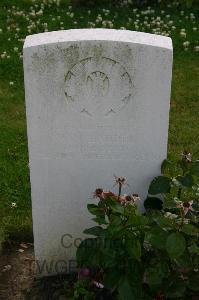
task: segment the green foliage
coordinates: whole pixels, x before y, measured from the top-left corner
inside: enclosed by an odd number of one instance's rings
[[[184,252],[186,248],[186,243],[185,239],[183,235],[179,233],[172,233],[168,236],[166,244],[166,249],[169,255],[172,259],[174,259],[182,255]]]
[[[151,183],[149,189],[149,194],[154,195],[164,193],[169,193],[170,191],[170,187],[171,179],[167,177],[163,176],[159,176],[155,178],[154,179]]]
[[[88,280],[84,279],[85,280],[78,281],[75,283],[74,290],[75,290],[73,299],[75,300],[76,299],[89,300],[93,300],[94,298],[94,294],[93,292],[89,290],[89,284]]]
[[[76,8],[76,7],[81,6],[86,6],[90,5],[95,6],[100,4],[102,4],[100,3],[113,5],[125,3],[129,2],[131,5],[131,3],[139,7],[146,7],[149,5],[156,5],[161,7],[165,7],[170,4],[176,3],[176,6],[183,8],[190,8],[196,5],[197,5],[197,0],[179,0],[175,2],[176,1],[170,0],[134,0],[130,1],[122,0],[72,0],[70,1],[72,5],[72,6]]]
[[[100,195],[96,193],[100,200],[97,204],[88,204],[88,210],[98,218],[94,219],[98,225],[85,230],[84,233],[94,236],[83,241],[77,250],[77,260],[79,267],[100,271],[101,276],[99,280],[107,290],[120,300],[139,299],[156,299],[157,295],[162,295],[163,299],[171,299],[175,298],[186,299],[198,291],[198,262],[199,252],[197,244],[199,234],[197,214],[198,208],[198,161],[192,161],[190,153],[184,152],[181,160],[176,163],[166,160],[162,164],[163,175],[155,178],[149,186],[149,194],[146,199],[146,211],[144,215],[139,212],[136,203],[139,199],[138,195],[121,195],[120,186],[118,195],[101,191]],[[161,199],[155,196],[150,198],[150,194],[157,195],[161,194]],[[106,221],[102,224],[99,222],[101,218]]]

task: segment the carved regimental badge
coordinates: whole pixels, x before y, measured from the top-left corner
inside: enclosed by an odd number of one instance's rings
[[[65,94],[67,103],[74,107],[77,111],[90,116],[96,115],[103,116],[107,116],[118,113],[122,108],[128,104],[132,96],[133,86],[131,78],[129,74],[123,66],[118,62],[112,59],[104,57],[97,59],[94,57],[90,57],[80,61],[71,68],[67,73],[65,77]]]

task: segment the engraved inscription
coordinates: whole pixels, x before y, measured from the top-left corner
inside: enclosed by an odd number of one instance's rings
[[[105,57],[95,58],[97,57],[89,57],[80,61],[71,68],[65,75],[65,94],[67,103],[71,105],[76,110],[88,116],[96,115],[108,117],[115,114],[122,110],[129,102],[132,98],[133,84],[130,76],[126,69],[118,62],[112,59]]]

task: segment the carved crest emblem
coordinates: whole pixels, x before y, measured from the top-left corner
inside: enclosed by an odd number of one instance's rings
[[[78,111],[89,116],[95,115],[106,116],[118,113],[122,108],[128,104],[132,97],[133,86],[131,78],[129,74],[123,66],[118,62],[112,59],[104,57],[98,59],[94,57],[90,57],[80,61],[71,68],[67,73],[65,77],[65,90],[64,90],[67,103],[74,107]]]

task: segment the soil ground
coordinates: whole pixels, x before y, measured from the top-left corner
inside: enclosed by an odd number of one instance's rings
[[[35,274],[35,267],[34,252],[33,247],[30,243],[25,244],[23,243],[10,248],[6,247],[6,251],[0,255],[0,300],[67,300],[65,288],[71,290],[70,286],[71,286],[74,279],[73,277],[66,275],[62,275],[52,276],[41,278],[36,279]]]
[[[32,285],[34,281],[34,268],[33,266],[34,262],[33,247],[29,245],[27,249],[22,249],[19,244],[18,248],[16,245],[14,248],[6,250],[6,253],[3,253],[0,257],[0,300],[22,300],[26,299],[25,295]]]

